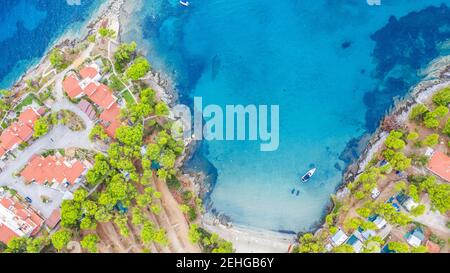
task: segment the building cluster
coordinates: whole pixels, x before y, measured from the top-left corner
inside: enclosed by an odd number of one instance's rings
[[[28,141],[33,137],[34,131],[34,125],[37,120],[41,117],[41,114],[32,107],[28,107],[27,109],[20,114],[17,121],[12,123],[9,127],[4,130],[0,136],[0,158],[4,159],[9,152],[14,152],[22,143],[26,143]]]
[[[120,113],[120,107],[115,96],[108,86],[100,82],[102,77],[99,71],[99,67],[97,64],[93,63],[81,69],[78,76],[75,72],[70,73],[63,82],[63,86],[64,90],[71,99],[79,99],[86,97],[97,106],[101,112],[99,119],[106,132],[110,137],[114,137],[117,129],[121,124],[119,119]],[[87,101],[82,101],[81,107],[88,115],[92,116],[92,107],[89,106]]]

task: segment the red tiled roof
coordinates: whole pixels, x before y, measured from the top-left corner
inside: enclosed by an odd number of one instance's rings
[[[45,224],[46,222],[47,227],[51,228],[49,229],[54,229],[59,222],[60,222],[61,218],[61,209],[58,208],[54,210],[46,221]]]
[[[25,181],[30,182],[35,182],[42,185],[46,182],[52,183],[54,182],[59,183],[68,182],[73,185],[78,177],[80,177],[86,168],[80,161],[76,160],[71,163],[65,161],[65,158],[58,158],[54,156],[45,157],[35,156],[30,161],[21,174]]]
[[[25,111],[21,113],[18,120],[22,122],[31,128],[34,128],[34,124],[40,117],[39,113],[32,108],[33,107],[28,107]]]
[[[105,131],[110,137],[114,138],[116,130],[121,126],[121,123],[119,118],[120,116],[120,107],[117,103],[113,103],[111,107],[101,113],[100,118],[103,121],[104,125]]]
[[[436,244],[428,240],[426,243],[426,246],[429,253],[440,253],[440,249],[439,245]]]
[[[96,83],[92,82],[86,86],[83,91],[84,93],[85,94],[90,97],[93,93],[97,91],[98,85]]]
[[[83,79],[90,78],[92,79],[96,77],[98,73],[98,72],[94,67],[86,66],[80,70],[80,74]]]
[[[95,103],[101,107],[108,110],[117,99],[113,96],[112,92],[106,85],[102,84],[100,84],[94,93],[90,95],[88,95],[91,100]]]
[[[5,155],[7,151],[1,146],[0,147],[0,157],[4,156]]]
[[[450,182],[450,157],[439,151],[435,151],[428,164],[428,169],[432,172],[448,182]]]
[[[4,244],[8,244],[11,240],[19,236],[13,231],[5,225],[0,223],[0,241],[4,243]]]
[[[13,196],[14,199],[10,198],[2,198],[0,201],[0,205],[4,208],[2,211],[3,215],[0,215],[0,241],[1,241],[7,244],[10,240],[21,235],[31,236],[37,233],[42,225],[44,221],[41,216],[31,209],[26,206]],[[3,220],[6,219],[7,221]]]
[[[63,88],[64,90],[68,95],[71,99],[78,97],[83,91],[79,84],[77,77],[73,74],[69,76],[63,81]]]

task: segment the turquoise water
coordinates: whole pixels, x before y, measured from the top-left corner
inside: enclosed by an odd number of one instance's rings
[[[307,230],[316,224],[323,214],[332,194],[341,181],[342,169],[358,154],[354,147],[355,139],[374,130],[383,114],[392,104],[393,97],[405,95],[409,88],[420,80],[417,71],[440,54],[440,44],[450,37],[450,10],[438,0],[383,0],[380,7],[368,6],[364,0],[288,0],[280,1],[258,0],[192,0],[189,8],[180,7],[177,0],[142,0],[143,6],[129,16],[129,26],[125,27],[124,40],[136,40],[145,47],[153,66],[173,75],[183,103],[190,103],[193,96],[202,96],[205,104],[280,104],[280,148],[274,153],[260,153],[259,143],[245,142],[205,142],[187,167],[207,171],[214,188],[207,199],[212,211],[225,213],[237,224],[274,230],[293,231]],[[97,0],[81,0],[82,6],[68,6],[65,1],[18,1],[8,1],[0,9],[0,25],[4,31],[0,36],[0,86],[7,86],[43,54],[50,44],[68,28],[84,22],[101,1]],[[297,181],[311,166],[317,166],[318,172],[308,184],[299,185]],[[290,195],[293,187],[300,189],[301,193],[298,197]]]
[[[142,38],[135,32],[125,34],[126,40],[137,40],[147,45],[149,57],[156,68],[165,70],[174,76],[183,102],[189,103],[193,96],[202,96],[205,104],[280,104],[280,148],[274,153],[260,153],[258,143],[246,142],[205,142],[188,167],[196,169],[207,169],[215,186],[209,198],[213,211],[225,213],[237,224],[275,230],[296,231],[309,229],[320,220],[333,192],[341,180],[346,163],[339,157],[350,141],[374,130],[385,111],[391,106],[393,96],[403,96],[419,78],[416,71],[439,55],[437,43],[449,38],[449,34],[436,26],[448,23],[449,14],[446,6],[418,14],[411,14],[402,21],[388,23],[391,16],[399,18],[433,5],[437,8],[444,1],[383,1],[380,7],[369,7],[364,0],[344,1],[292,0],[280,1],[226,0],[192,1],[189,8],[181,7],[177,1],[144,1],[144,6],[133,14],[137,19],[131,23],[142,30]],[[318,172],[308,184],[299,185],[297,181],[311,166],[317,166]],[[295,187],[301,190],[299,198],[292,195],[290,190]],[[421,39],[428,46],[422,49],[416,42]],[[398,54],[409,50],[409,55]],[[206,164],[203,158],[213,165]]]
[[[57,39],[68,29],[80,29],[80,26],[89,19],[93,11],[97,9],[104,0],[81,0],[80,5],[68,5],[70,1],[62,0],[55,1],[47,0],[8,0],[1,3],[0,8],[0,27],[1,31],[0,36],[0,88],[7,88],[12,84],[32,65],[39,61],[51,44]]]

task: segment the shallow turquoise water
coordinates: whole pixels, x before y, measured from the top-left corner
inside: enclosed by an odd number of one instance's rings
[[[144,6],[129,17],[130,23],[137,28],[125,32],[125,40],[137,40],[148,48],[148,54],[153,66],[172,74],[185,104],[194,96],[202,96],[205,104],[280,104],[280,146],[278,152],[260,153],[259,143],[245,142],[205,142],[204,146],[189,164],[189,168],[201,168],[209,172],[216,185],[209,199],[214,210],[229,215],[234,223],[273,230],[298,231],[311,228],[321,217],[333,191],[341,181],[341,173],[347,163],[339,158],[351,140],[373,130],[395,96],[405,95],[410,86],[420,80],[415,72],[440,54],[438,44],[450,37],[448,21],[450,11],[437,0],[383,0],[380,7],[369,7],[364,0],[290,0],[280,1],[258,0],[192,0],[189,8],[180,7],[177,0],[143,0]],[[19,0],[9,2],[0,10],[3,18],[0,23],[4,30],[0,37],[0,81],[2,86],[7,86],[35,60],[41,57],[46,48],[68,27],[84,21],[100,2],[96,0],[82,1],[82,6],[70,7],[63,2]],[[314,164],[319,172],[308,184],[297,185],[298,177],[308,170]],[[301,190],[300,197],[293,197],[290,192],[294,186]],[[201,158],[205,158],[213,165],[205,165]],[[422,10],[431,5],[439,8]],[[402,20],[389,20],[392,15]]]
[[[380,51],[390,54],[397,49],[389,47],[387,31],[401,38],[417,28],[407,21],[398,29],[391,25],[375,39],[370,36],[386,25],[393,14],[398,18],[443,1],[382,1],[381,7],[370,7],[363,1],[312,1],[224,0],[192,1],[189,8],[180,7],[177,1],[146,1],[143,9],[136,13],[137,21],[149,46],[149,56],[156,67],[173,73],[184,103],[194,96],[202,96],[205,104],[280,104],[280,148],[274,153],[261,153],[257,143],[208,141],[191,163],[192,168],[199,167],[199,157],[205,157],[214,167],[208,171],[217,176],[210,198],[214,210],[229,215],[234,223],[275,230],[296,231],[309,229],[321,218],[333,192],[341,180],[341,173],[346,163],[338,159],[349,141],[375,128],[380,118],[391,104],[393,96],[404,95],[410,86],[418,80],[411,58],[402,63],[400,55],[393,59],[394,65],[372,55],[376,44]],[[318,173],[308,184],[298,185],[298,178],[313,165],[318,168]],[[409,75],[404,81],[399,77],[388,80],[387,75],[399,71]],[[416,57],[426,65],[437,53]],[[298,198],[290,194],[294,186],[302,191]],[[125,36],[127,40],[140,40],[135,32]],[[377,96],[370,96],[368,92],[376,92],[383,82],[383,88]],[[431,18],[435,10],[422,16]]]
[[[89,19],[93,11],[97,9],[104,0],[81,0],[80,5],[68,5],[70,1],[62,0],[55,1],[47,0],[5,0],[0,6],[0,52],[0,88],[7,88],[12,84],[32,65],[38,62],[45,52],[60,35],[70,28],[79,29],[85,21]]]

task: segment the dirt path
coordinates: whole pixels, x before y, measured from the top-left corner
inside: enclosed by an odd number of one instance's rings
[[[162,182],[155,178],[155,185],[157,191],[161,192],[161,203],[163,211],[159,217],[167,219],[160,219],[161,223],[165,229],[169,240],[178,250],[177,252],[200,253],[201,251],[199,247],[190,243],[188,237],[189,225],[183,214],[179,208],[178,202],[174,199],[165,182]]]

